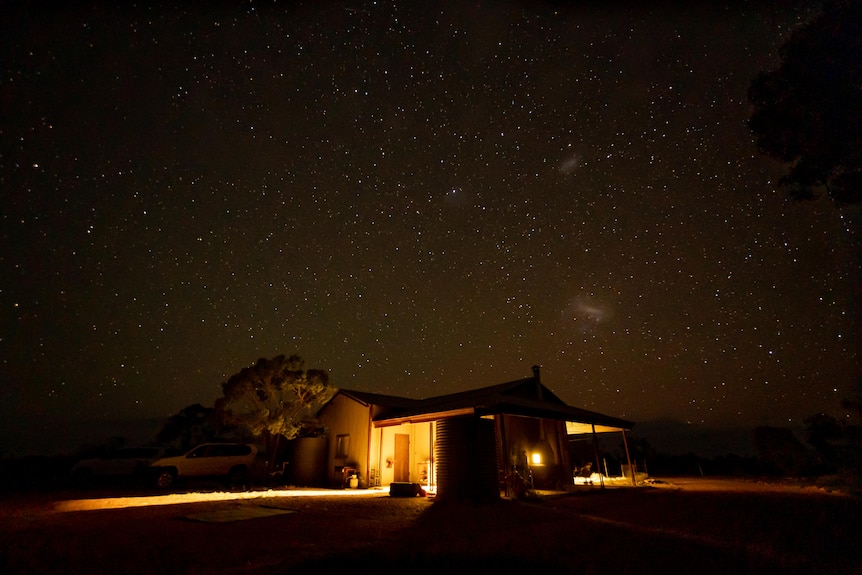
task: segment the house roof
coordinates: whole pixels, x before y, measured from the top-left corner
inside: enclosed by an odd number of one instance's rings
[[[364,404],[374,404],[383,408],[374,418],[375,425],[379,427],[432,421],[462,415],[488,415],[503,414],[566,421],[568,434],[614,431],[633,428],[632,422],[567,405],[541,382],[537,376],[481,388],[418,400],[347,390],[339,390],[344,394]]]
[[[355,390],[339,389],[335,395],[341,394],[348,396],[361,403],[367,405],[374,405],[382,407],[401,408],[405,408],[412,407],[422,402],[421,400],[389,395],[373,393]]]
[[[379,408],[380,414],[385,414],[398,412],[413,408],[422,402],[421,400],[389,395],[373,393],[356,390],[342,389],[338,389],[334,396],[318,411],[321,411],[339,395],[348,397],[365,406],[373,405]]]

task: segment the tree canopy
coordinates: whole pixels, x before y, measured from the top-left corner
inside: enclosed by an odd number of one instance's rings
[[[760,73],[750,85],[748,97],[753,107],[749,125],[762,152],[788,165],[788,172],[779,180],[791,196],[800,199],[813,199],[825,188],[828,195],[839,204],[862,203],[862,3],[857,0],[827,0],[820,14],[795,30],[780,50],[781,64],[777,69]]]
[[[159,432],[156,439],[159,444],[173,444],[180,449],[185,451],[196,445],[213,439],[217,432],[216,423],[213,419],[215,409],[206,407],[199,404],[193,404],[184,408],[179,412],[171,416]]]
[[[280,355],[271,359],[261,358],[252,366],[244,368],[222,384],[223,396],[215,404],[225,423],[246,427],[253,435],[267,439],[271,437],[282,437],[289,439],[296,437],[303,428],[304,421],[314,415],[314,410],[329,398],[331,393],[328,374],[325,370],[313,369],[305,370],[303,359],[296,355],[288,357]]]

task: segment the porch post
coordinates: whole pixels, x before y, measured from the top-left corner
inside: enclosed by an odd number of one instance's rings
[[[429,489],[433,486],[436,490],[436,471],[435,442],[436,438],[435,425],[435,421],[428,421],[429,429],[429,460],[427,472]]]
[[[368,414],[368,423],[366,460],[364,465],[365,485],[367,487],[373,487],[371,484],[371,472],[372,459],[371,461],[372,453],[372,445],[374,425],[373,424],[373,408],[369,403]]]
[[[632,485],[636,487],[637,483],[634,467],[632,466],[630,454],[627,442],[626,434],[625,429],[621,429],[622,433],[627,462],[630,472],[632,476]]]
[[[510,460],[506,437],[504,418],[505,420],[505,414],[501,413],[495,416],[500,440],[499,446],[500,450],[499,455],[501,459],[500,463],[502,464],[502,477],[498,477],[498,481],[504,485],[505,493],[506,497],[510,496],[509,489],[509,484],[506,480],[510,473],[509,464],[510,466]]]
[[[573,479],[572,468],[566,422],[564,421],[557,421],[557,441],[560,458],[561,467],[564,481],[567,487],[573,485]]]
[[[595,428],[595,424],[591,424],[592,430],[592,435],[593,441],[596,470],[600,476],[600,484],[602,489],[605,488],[603,475],[601,469],[598,447],[597,436]]]

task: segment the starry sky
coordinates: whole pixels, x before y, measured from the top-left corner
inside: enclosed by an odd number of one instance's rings
[[[0,273],[0,375],[3,436],[44,439],[80,423],[166,417],[193,403],[212,405],[227,377],[261,357],[298,353],[310,368],[328,369],[335,386],[423,398],[531,376],[531,365],[541,364],[544,383],[570,404],[637,421],[664,419],[713,426],[789,425],[821,410],[841,418],[840,404],[860,379],[860,210],[787,200],[777,185],[783,167],[758,153],[748,130],[747,86],[758,72],[779,65],[778,47],[814,9],[803,2],[657,3],[640,8],[614,3],[395,2],[166,4],[96,3],[61,9],[25,2],[3,4],[0,94]]]

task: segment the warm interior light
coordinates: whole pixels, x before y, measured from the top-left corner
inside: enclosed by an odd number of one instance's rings
[[[533,452],[531,458],[533,466],[534,465],[540,465],[542,462],[541,457],[541,453],[539,452]]]

